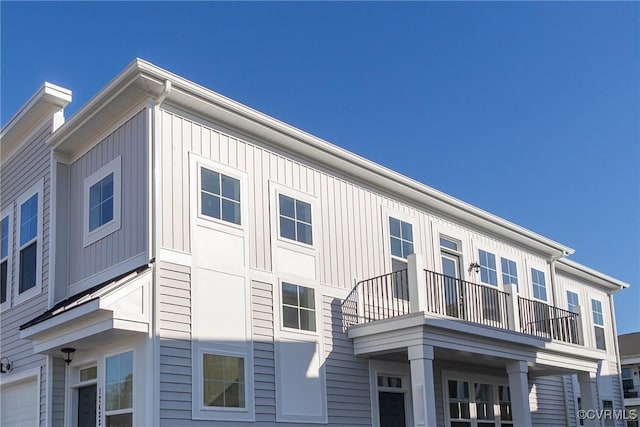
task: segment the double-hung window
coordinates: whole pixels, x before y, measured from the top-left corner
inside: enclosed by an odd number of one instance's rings
[[[133,352],[129,352],[115,355],[106,358],[105,393],[105,418],[107,427],[129,427],[133,426],[133,400],[134,396],[133,387]]]
[[[542,271],[532,268],[531,271],[532,281],[533,295],[535,299],[543,301],[547,301],[547,291],[546,286],[545,275]]]
[[[11,281],[10,255],[9,253],[11,246],[11,232],[10,215],[6,214],[0,221],[0,305],[5,303],[10,299],[9,289]]]
[[[85,214],[84,237],[84,247],[88,246],[109,235],[120,229],[121,211],[121,157],[118,156],[85,179],[84,186],[85,195],[84,202]]]
[[[497,271],[496,258],[494,254],[483,250],[479,250],[480,272],[481,282],[491,286],[498,286],[498,275]],[[500,321],[501,309],[497,291],[488,287],[482,287],[483,317],[486,319],[494,321]]]
[[[517,267],[516,262],[513,261],[503,257],[502,256],[501,261],[502,277],[503,285],[512,284],[518,286]]]
[[[480,268],[481,279],[482,283],[488,284],[493,286],[497,286],[497,274],[496,259],[494,254],[483,250],[479,250]]]
[[[315,294],[314,289],[294,284],[283,282],[281,287],[282,295],[282,325],[287,328],[316,332],[316,326]]]
[[[234,224],[241,225],[240,180],[206,168],[201,167],[200,174],[200,204],[201,214],[207,217],[214,218],[226,222]]]
[[[604,324],[604,318],[602,306],[602,302],[593,298],[591,301],[592,308],[592,312],[594,328],[594,332],[596,347],[601,350],[606,350],[606,344]]]
[[[313,245],[312,230],[312,221],[311,204],[282,194],[279,194],[279,214],[280,236],[284,238],[292,240],[309,245]]]
[[[39,292],[41,281],[41,263],[42,243],[41,239],[42,215],[42,180],[17,200],[18,216],[17,224],[18,234],[18,257],[17,278],[18,290],[16,298],[17,302],[21,302],[33,296]]]
[[[568,290],[567,293],[567,310],[573,313],[578,313],[579,311],[579,297],[577,293]]]
[[[408,293],[408,275],[400,271],[407,270],[407,257],[414,252],[413,235],[412,224],[400,220],[393,217],[389,217],[389,222],[391,262],[392,271],[394,272],[392,280],[394,297],[405,300],[409,300]]]

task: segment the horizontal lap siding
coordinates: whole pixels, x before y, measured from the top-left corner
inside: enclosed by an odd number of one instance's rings
[[[162,262],[157,265],[158,271],[159,299],[160,358],[160,415],[163,425],[173,425],[173,420],[191,419],[192,378],[191,369],[191,268],[181,265]]]
[[[0,345],[2,356],[10,358],[13,368],[12,374],[3,374],[3,380],[10,381],[11,375],[34,369],[39,370],[41,376],[40,389],[40,419],[42,424],[46,418],[46,356],[34,353],[30,341],[20,339],[19,326],[43,313],[48,307],[49,273],[50,193],[50,149],[44,143],[50,134],[51,126],[50,121],[36,132],[30,141],[25,142],[11,158],[3,160],[0,170],[0,201],[2,211],[11,205],[12,229],[12,256],[9,266],[12,272],[11,293],[11,307],[0,314]],[[15,301],[18,287],[19,226],[17,222],[19,208],[15,201],[41,179],[44,183],[42,198],[43,221],[40,225],[42,232],[42,241],[39,242],[42,260],[42,293],[16,306]]]
[[[324,347],[328,416],[330,425],[350,425],[371,426],[371,412],[368,359],[354,356],[352,342],[343,331],[340,307],[341,303],[339,299],[325,296],[322,307],[323,311]]]
[[[95,146],[70,166],[70,192],[69,225],[69,259],[73,261],[68,264],[69,281],[71,285],[103,270],[145,252],[147,248],[148,221],[147,208],[148,193],[147,154],[147,123],[145,110],[138,113]],[[84,248],[83,233],[85,222],[84,201],[85,197],[84,188],[85,179],[114,159],[121,155],[121,228],[113,233]]]
[[[271,284],[253,281],[252,286],[252,299],[253,335],[255,404],[256,422],[275,422],[276,407],[275,392],[274,340],[273,299],[273,292]]]
[[[53,371],[52,374],[52,386],[51,388],[52,396],[51,400],[52,404],[51,412],[52,416],[51,427],[64,427],[64,412],[65,390],[65,369],[66,367],[63,358],[59,357],[53,357],[51,365]]]
[[[566,426],[566,409],[565,396],[562,376],[549,376],[536,378],[532,381],[533,387],[530,393],[530,402],[533,426],[547,427],[552,426],[557,427]]]

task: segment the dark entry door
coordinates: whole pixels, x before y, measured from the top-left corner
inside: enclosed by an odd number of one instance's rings
[[[97,385],[90,385],[78,389],[78,427],[96,427],[96,405]]]
[[[383,392],[379,392],[379,405],[380,427],[406,427],[405,418],[405,393]]]

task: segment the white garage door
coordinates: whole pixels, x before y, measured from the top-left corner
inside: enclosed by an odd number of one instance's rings
[[[25,382],[20,382],[19,384],[3,385],[0,391],[0,426],[5,427],[32,427],[38,425],[38,396],[36,379]]]

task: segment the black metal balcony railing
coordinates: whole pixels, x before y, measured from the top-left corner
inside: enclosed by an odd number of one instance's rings
[[[518,297],[518,304],[520,320],[521,332],[540,337],[575,344],[581,344],[581,336],[579,328],[579,314],[566,310],[552,306],[543,302],[527,299],[522,297]]]
[[[623,380],[624,398],[626,399],[630,399],[639,398],[640,396],[640,386],[628,387],[624,387],[624,381],[626,381],[627,380]],[[634,380],[630,380],[628,381],[632,381]]]
[[[426,282],[425,311],[443,316],[465,320],[473,323],[506,329],[513,328],[516,319],[509,319],[509,307],[512,303],[510,294],[493,287],[469,282],[429,270],[424,270]],[[405,269],[358,282],[342,305],[344,327],[405,315],[411,312],[409,302],[408,270]],[[579,328],[578,314],[549,305],[545,303],[518,297],[517,304],[513,309],[520,322],[519,332],[547,339],[577,344],[581,344],[581,334]]]
[[[427,287],[426,300],[426,309],[430,312],[466,320],[475,323],[497,327],[508,328],[508,302],[509,294],[492,287],[469,282],[453,277],[444,275],[433,271],[425,270]]]

